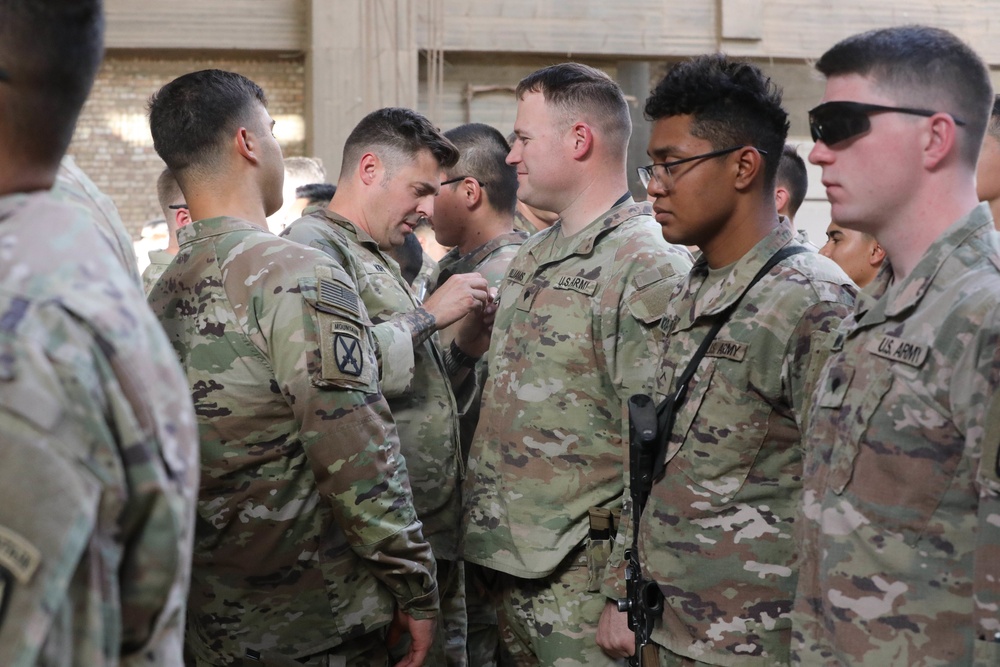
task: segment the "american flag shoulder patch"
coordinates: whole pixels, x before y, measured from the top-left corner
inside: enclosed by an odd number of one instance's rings
[[[329,279],[321,278],[318,282],[318,303],[352,314],[356,317],[360,317],[361,313],[358,294],[341,283]]]

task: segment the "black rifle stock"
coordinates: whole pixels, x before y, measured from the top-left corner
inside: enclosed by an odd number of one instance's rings
[[[656,664],[655,651],[650,638],[656,617],[662,614],[663,608],[662,594],[655,582],[643,579],[637,546],[637,540],[640,518],[651,491],[659,448],[657,413],[654,401],[647,395],[632,395],[628,401],[630,437],[629,454],[630,468],[629,475],[632,506],[632,545],[627,551],[626,583],[627,597],[619,599],[617,603],[619,611],[628,613],[628,625],[635,635],[635,653],[628,662],[633,667],[651,667]]]

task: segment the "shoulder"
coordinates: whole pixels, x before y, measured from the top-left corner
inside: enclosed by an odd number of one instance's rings
[[[833,302],[853,305],[857,292],[857,288],[838,265],[831,260],[808,249],[782,261],[771,274],[800,285],[804,288],[803,293],[809,301],[820,302]],[[795,296],[797,292],[792,291],[788,296]],[[779,287],[777,291],[788,291]]]

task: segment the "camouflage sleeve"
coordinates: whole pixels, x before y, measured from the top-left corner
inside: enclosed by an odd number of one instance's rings
[[[620,292],[620,300],[614,313],[616,321],[606,323],[612,330],[605,332],[606,355],[611,362],[609,370],[620,391],[618,409],[621,415],[622,428],[621,433],[624,485],[621,519],[605,572],[601,592],[609,598],[614,599],[625,596],[625,550],[631,546],[633,531],[628,462],[629,432],[627,401],[630,396],[637,393],[653,394],[653,385],[661,340],[658,324],[675,289],[685,277],[691,266],[688,256],[669,247],[667,252],[653,253],[631,265],[635,270],[626,276]]]
[[[434,333],[436,324],[433,316],[422,307],[409,312],[398,314],[387,321],[376,324],[372,330],[376,343],[382,391],[387,398],[396,398],[409,392],[415,370],[415,348],[423,343]]]
[[[267,334],[269,352],[278,389],[286,396],[301,427],[300,437],[316,478],[320,495],[329,502],[337,521],[355,551],[396,598],[403,610],[419,618],[435,615],[439,604],[435,578],[436,566],[414,510],[406,469],[392,416],[378,387],[376,364],[363,304],[350,286],[334,277],[344,273],[319,265],[316,279],[299,280],[300,295],[276,300],[277,304],[261,327]]]

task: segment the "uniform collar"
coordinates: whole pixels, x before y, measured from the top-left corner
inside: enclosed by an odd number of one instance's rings
[[[698,318],[715,315],[725,310],[743,295],[751,281],[772,256],[787,245],[795,243],[791,229],[787,225],[777,224],[772,231],[763,238],[748,252],[733,264],[731,270],[725,278],[706,293],[694,300],[687,312],[681,314],[674,330],[681,330],[691,327]],[[705,258],[701,257],[695,264],[691,271],[686,291],[691,294],[697,294],[708,274],[708,266]]]
[[[549,262],[558,262],[574,255],[583,255],[591,253],[600,236],[619,226],[626,220],[639,215],[652,215],[652,205],[648,202],[636,202],[629,196],[624,202],[603,213],[572,237],[561,237],[561,247],[555,255],[549,256],[540,249],[541,243],[535,243],[529,252],[538,260]],[[532,237],[541,240],[555,234],[561,236],[562,224],[560,219],[549,230],[545,230]]]
[[[326,208],[322,208],[314,213],[324,219],[329,223],[341,229],[352,240],[374,251],[379,254],[383,254],[374,238],[362,228],[346,218]]]
[[[192,243],[197,240],[239,231],[253,231],[267,233],[271,232],[240,218],[224,216],[195,221],[177,230],[179,245],[183,247]]]

